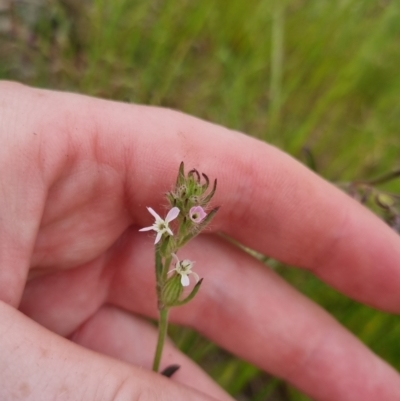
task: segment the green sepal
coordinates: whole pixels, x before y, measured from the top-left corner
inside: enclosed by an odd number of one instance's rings
[[[180,164],[179,170],[176,183],[176,188],[178,188],[185,183],[184,165],[184,164],[183,160]]]
[[[168,234],[166,237],[162,238],[161,237],[160,250],[161,255],[165,255],[166,250],[168,245],[169,239],[170,241],[170,237]]]
[[[203,281],[203,278],[199,280],[199,281],[193,288],[191,292],[187,297],[182,300],[179,300],[172,304],[167,306],[169,306],[172,307],[185,305],[187,303],[191,301],[196,295],[199,290],[201,285]]]
[[[169,307],[175,304],[179,299],[183,291],[183,287],[181,283],[181,278],[179,274],[174,274],[171,278],[167,280],[162,290],[162,303],[165,307]]]
[[[203,193],[208,189],[209,185],[209,179],[207,175],[203,173],[202,174],[203,178],[205,179],[206,183],[202,185]]]
[[[199,225],[200,225],[200,229],[202,229],[211,222],[215,215],[218,211],[220,207],[216,207],[209,212],[205,218]]]
[[[171,237],[170,235],[165,236],[167,237],[163,237],[161,241],[162,241],[159,248],[160,250],[160,255],[164,257],[167,257],[165,256],[171,253],[170,251],[169,253],[172,238]],[[172,245],[173,247],[173,244]]]
[[[196,229],[185,236],[179,243],[178,247],[180,248],[197,235],[209,224],[214,217],[217,212],[218,212],[219,208],[220,207],[216,207],[208,213],[204,220],[196,226]]]
[[[176,198],[174,196],[172,192],[168,192],[166,195],[167,198],[171,206],[171,207],[175,207],[177,202],[176,203]]]
[[[204,198],[201,201],[202,204],[205,205],[211,200],[215,193],[217,186],[217,179],[215,179],[214,182],[212,191]]]
[[[200,182],[200,176],[199,172],[195,169],[192,169],[188,174],[188,178],[191,178],[193,181],[193,183],[197,183]],[[195,176],[197,179],[197,180],[194,178]]]

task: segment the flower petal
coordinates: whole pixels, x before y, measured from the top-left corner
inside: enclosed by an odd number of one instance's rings
[[[171,229],[168,227],[166,230],[167,233],[172,236],[174,235]]]
[[[148,227],[147,227],[137,230],[140,231],[147,231],[154,230],[154,227],[152,226]]]
[[[187,286],[189,285],[190,281],[188,275],[184,274],[181,274],[181,282],[182,286],[186,287]]]
[[[181,262],[179,260],[179,259],[175,253],[173,253],[171,254],[173,258],[174,258],[177,263]]]
[[[195,277],[196,283],[197,283],[200,279],[197,273],[193,272],[192,270],[189,274],[191,274]]]
[[[190,219],[194,222],[199,223],[204,220],[204,219],[207,215],[207,214],[201,206],[195,206],[191,208],[189,212]],[[193,216],[197,215],[196,216],[196,217]]]
[[[165,222],[168,223],[173,220],[179,215],[180,211],[181,210],[177,207],[173,207],[168,213],[165,219]]]
[[[160,240],[162,236],[162,233],[160,232],[158,232],[155,240],[155,244],[157,244]]]
[[[156,221],[161,220],[162,220],[160,216],[150,207],[147,207],[148,210],[156,220]]]

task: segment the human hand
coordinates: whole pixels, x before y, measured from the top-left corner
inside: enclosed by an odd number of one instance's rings
[[[400,398],[400,382],[397,372],[373,354],[323,310],[293,289],[274,273],[218,235],[223,232],[253,249],[283,261],[311,270],[322,279],[355,299],[392,312],[399,312],[400,250],[398,236],[367,210],[279,150],[236,132],[170,110],[105,101],[76,95],[34,89],[4,82],[0,86],[1,185],[0,230],[0,316],[2,335],[0,394],[2,399],[52,400],[57,399],[116,400],[148,399],[207,400],[209,396],[222,400],[230,399],[204,373],[170,345],[165,349],[161,369],[172,362],[183,365],[171,381],[139,367],[150,367],[157,334],[139,316],[156,316],[153,264],[153,237],[137,231],[152,222],[145,207],[162,203],[163,194],[172,187],[180,161],[218,179],[219,185],[214,203],[222,206],[209,234],[199,236],[186,248],[205,282],[193,303],[171,311],[171,320],[194,328],[233,353],[290,382],[318,401],[394,400]]]

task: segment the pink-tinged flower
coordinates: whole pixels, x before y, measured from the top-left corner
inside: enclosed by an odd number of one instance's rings
[[[180,275],[181,275],[181,284],[185,287],[189,285],[190,283],[189,275],[191,274],[195,277],[196,281],[196,284],[199,280],[199,276],[196,273],[191,270],[194,264],[195,263],[187,259],[180,261],[176,254],[172,253],[172,255],[176,261],[176,263],[175,268],[170,271],[169,273],[174,272],[174,271]]]
[[[169,227],[169,223],[173,220],[179,215],[180,211],[178,207],[173,207],[168,213],[164,221],[152,208],[148,207],[148,211],[152,214],[155,219],[153,226],[143,228],[138,231],[148,231],[153,230],[157,232],[157,235],[155,241],[155,245],[159,242],[161,238],[164,233],[168,233],[169,235],[173,236],[173,232]]]
[[[195,206],[190,209],[189,214],[191,220],[196,223],[199,223],[204,220],[204,219],[207,215],[203,208],[200,206]]]

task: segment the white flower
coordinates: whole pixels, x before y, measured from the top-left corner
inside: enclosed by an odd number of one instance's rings
[[[148,211],[152,214],[155,219],[153,226],[143,228],[138,231],[146,231],[153,230],[157,232],[157,235],[155,241],[155,245],[159,242],[161,238],[164,233],[168,233],[169,235],[173,236],[173,232],[169,227],[169,223],[173,220],[179,215],[180,211],[178,207],[173,207],[168,213],[164,221],[152,208],[148,207]]]
[[[181,284],[185,287],[189,285],[190,281],[188,276],[191,274],[195,277],[196,281],[196,283],[199,281],[199,277],[196,273],[191,270],[193,266],[194,262],[191,261],[187,259],[180,261],[179,260],[176,254],[172,253],[172,255],[176,261],[177,262],[174,269],[173,269],[168,273],[174,272],[174,271],[180,275],[181,275]]]

